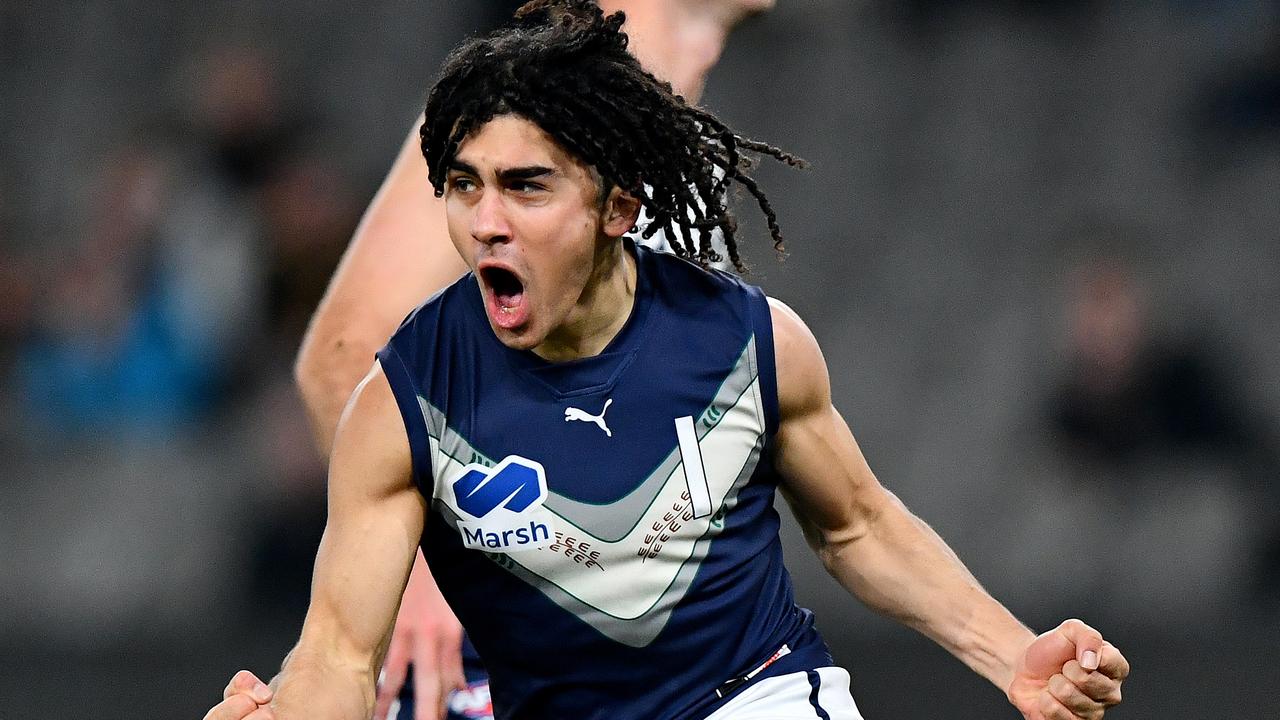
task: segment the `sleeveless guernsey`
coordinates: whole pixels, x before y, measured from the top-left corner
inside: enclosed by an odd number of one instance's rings
[[[431,506],[421,545],[434,577],[488,668],[495,718],[512,719],[672,720],[704,717],[745,687],[766,677],[833,664],[808,611],[796,607],[781,548],[773,499],[778,479],[770,456],[778,416],[772,328],[764,293],[737,278],[623,241],[637,260],[637,289],[631,317],[607,348],[597,356],[557,364],[502,345],[489,326],[476,280],[470,273],[414,311],[378,355],[406,425],[417,485]]]

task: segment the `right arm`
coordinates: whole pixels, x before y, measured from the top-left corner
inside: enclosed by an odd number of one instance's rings
[[[315,439],[323,455],[328,456],[343,406],[377,350],[384,344],[410,309],[460,276],[466,268],[448,237],[443,200],[434,196],[414,125],[382,186],[367,210],[306,332],[295,366],[295,379],[307,411]],[[464,684],[460,653],[462,629],[437,588],[419,552],[387,654],[385,672],[378,699],[377,717],[383,718],[404,683],[412,662],[416,702],[415,716],[421,720],[442,716],[449,691]]]
[[[299,641],[272,684],[275,696],[270,704],[278,720],[347,720],[369,718],[374,706],[376,678],[424,525],[425,503],[413,483],[409,445],[394,397],[380,366],[376,364],[354,393],[339,423],[330,464],[327,523],[316,558],[310,604]]]

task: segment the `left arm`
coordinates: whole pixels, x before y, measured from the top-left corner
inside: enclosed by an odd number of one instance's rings
[[[775,301],[772,307],[781,420],[777,437],[777,466],[784,479],[783,493],[794,508],[808,541],[833,577],[868,606],[927,635],[1002,690],[1028,718],[1098,718],[1106,707],[1119,701],[1119,684],[1129,669],[1122,655],[1085,624],[1072,620],[1038,638],[988,594],[939,536],[881,485],[869,468],[846,423],[832,405],[828,371],[814,337],[790,309]]]

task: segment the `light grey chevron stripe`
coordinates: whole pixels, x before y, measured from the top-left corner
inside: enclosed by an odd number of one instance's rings
[[[496,462],[479,452],[459,434],[447,425],[447,420],[443,412],[430,403],[422,396],[418,396],[418,404],[428,428],[428,434],[439,442],[440,452],[453,458],[462,464],[478,463],[492,467]]]
[[[718,528],[713,525],[695,543],[691,555],[683,564],[670,585],[648,611],[633,619],[623,619],[607,613],[580,600],[553,582],[538,575],[524,567],[512,555],[485,555],[543,593],[558,605],[615,642],[638,648],[646,647],[656,639],[668,622],[675,608],[687,594],[700,567],[709,553],[713,541],[723,527]],[[761,433],[719,509],[727,516],[737,505],[740,491],[748,484],[760,461],[765,433]],[[442,502],[436,502],[435,506],[447,523],[456,530],[457,515]]]

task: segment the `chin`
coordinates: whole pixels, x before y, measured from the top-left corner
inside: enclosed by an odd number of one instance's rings
[[[531,350],[539,345],[545,338],[539,335],[527,327],[512,330],[502,328],[490,322],[491,329],[502,344],[514,350]]]

